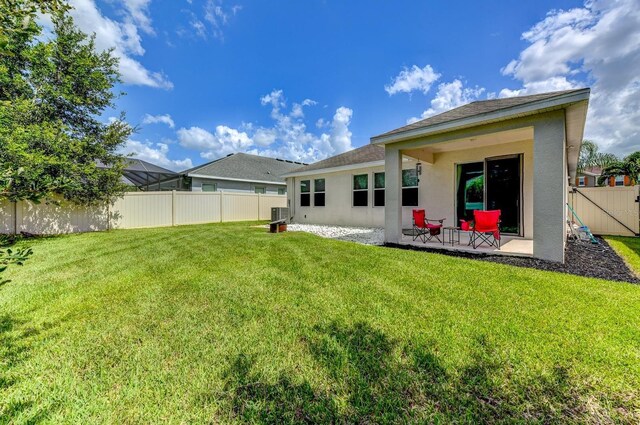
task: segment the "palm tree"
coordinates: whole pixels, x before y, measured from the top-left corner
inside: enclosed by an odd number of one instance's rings
[[[629,155],[622,160],[615,161],[604,168],[601,175],[598,180],[598,185],[604,184],[609,178],[621,175],[629,176],[632,185],[635,185],[639,181],[640,167],[640,150]]]
[[[599,146],[594,142],[590,140],[584,140],[581,146],[579,156],[577,171],[582,174],[586,168],[597,167],[604,168],[618,161],[618,158],[613,154],[599,152]]]

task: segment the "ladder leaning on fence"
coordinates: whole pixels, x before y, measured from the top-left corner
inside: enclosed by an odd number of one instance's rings
[[[571,234],[576,240],[591,241],[591,243],[596,244],[598,243],[598,241],[591,232],[588,226],[583,223],[573,208],[567,203],[566,204],[572,215],[572,218],[568,220],[568,223]],[[573,220],[574,217],[581,226],[577,226]]]

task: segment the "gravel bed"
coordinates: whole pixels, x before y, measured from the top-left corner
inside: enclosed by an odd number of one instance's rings
[[[639,284],[640,280],[628,267],[624,261],[608,244],[604,239],[597,237],[599,244],[593,244],[589,242],[578,242],[568,241],[564,264],[529,258],[501,257],[486,258],[486,260],[500,263],[551,271],[557,271],[582,276],[600,278],[610,280],[634,283]]]
[[[513,256],[504,256],[481,253],[441,250],[403,245],[390,244],[386,246],[405,249],[426,250],[440,254],[498,263],[541,270],[560,272],[581,276],[639,284],[640,280],[628,267],[622,258],[601,238],[597,237],[599,244],[593,244],[589,242],[579,242],[567,241],[564,264],[539,259]]]
[[[380,228],[352,227],[322,225],[300,224],[287,224],[287,231],[302,231],[314,234],[322,237],[339,240],[355,242],[368,245],[384,245],[384,229]]]

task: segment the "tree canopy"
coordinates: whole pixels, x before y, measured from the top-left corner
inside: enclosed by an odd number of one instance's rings
[[[609,178],[621,175],[628,176],[632,185],[637,184],[640,173],[640,151],[636,151],[626,157],[622,160],[615,161],[604,168],[598,180],[598,184],[601,185],[605,183]]]
[[[124,158],[117,152],[134,130],[125,121],[123,116],[105,124],[102,114],[114,105],[113,101],[120,94],[113,91],[119,81],[118,62],[112,51],[97,52],[94,40],[96,36],[88,36],[76,28],[66,6],[58,1],[1,0],[0,45],[0,199],[40,201],[58,194],[71,201],[81,204],[91,204],[110,200],[123,192],[125,186],[121,182]],[[50,13],[53,25],[52,37],[45,39],[34,17],[37,11]]]
[[[599,146],[594,142],[590,140],[584,140],[581,146],[578,163],[578,172],[582,173],[586,168],[597,167],[603,168],[609,165],[619,160],[615,155],[608,153],[603,153],[599,151]]]

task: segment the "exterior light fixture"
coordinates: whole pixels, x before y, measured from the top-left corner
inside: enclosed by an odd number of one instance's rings
[[[419,161],[416,165],[416,173],[419,177],[422,173],[422,165]]]

